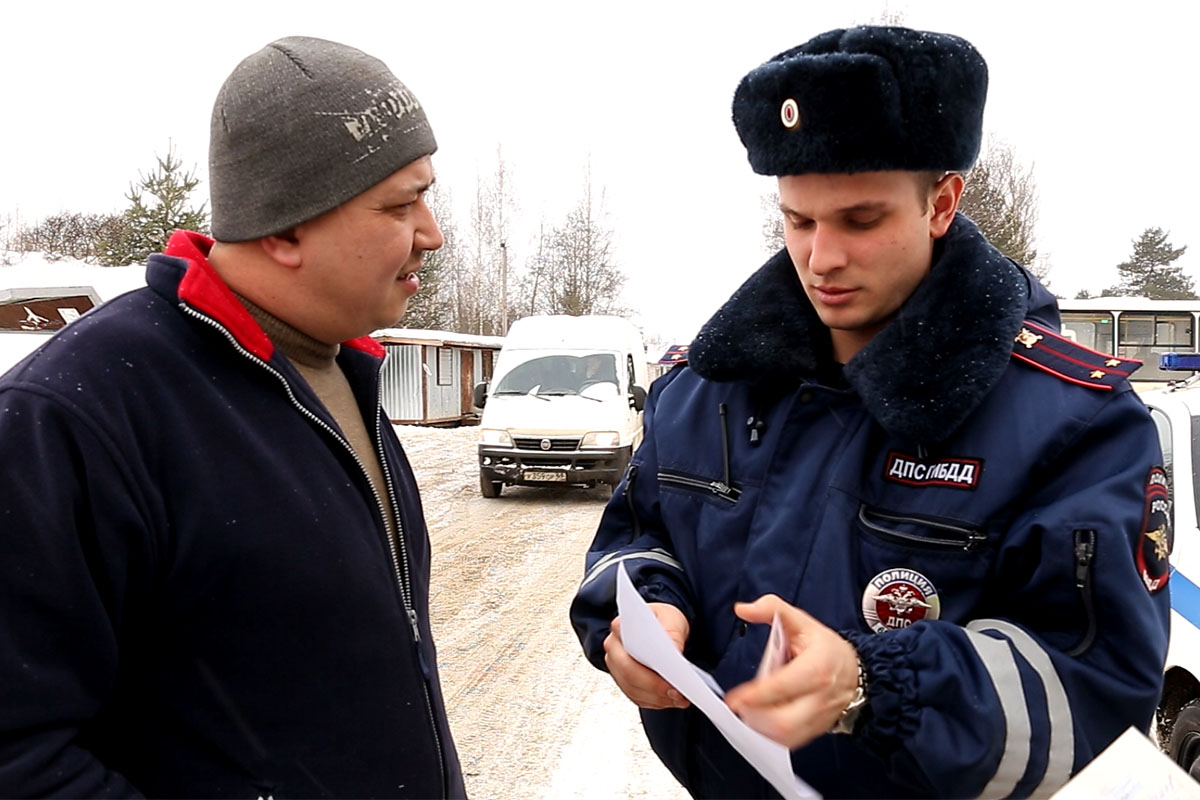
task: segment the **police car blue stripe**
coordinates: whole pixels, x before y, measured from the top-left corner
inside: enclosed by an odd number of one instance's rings
[[[1178,613],[1194,626],[1200,628],[1200,588],[1185,575],[1172,566],[1170,571],[1171,575],[1169,582],[1172,609]]]

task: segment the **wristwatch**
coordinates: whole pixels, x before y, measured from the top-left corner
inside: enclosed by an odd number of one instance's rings
[[[867,700],[867,675],[861,658],[857,659],[858,679],[854,697],[843,711],[831,730],[834,734],[852,734]]]

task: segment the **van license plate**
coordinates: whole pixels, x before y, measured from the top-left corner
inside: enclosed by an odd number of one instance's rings
[[[535,471],[527,470],[523,474],[524,480],[537,481],[551,481],[566,482],[566,472]]]

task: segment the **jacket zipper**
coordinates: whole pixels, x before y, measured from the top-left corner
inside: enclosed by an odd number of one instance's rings
[[[732,504],[737,502],[742,491],[721,481],[701,479],[680,473],[664,470],[660,470],[657,475],[659,482],[693,490],[699,490],[708,492],[715,496]]]
[[[406,548],[398,547],[404,536],[404,530],[386,457],[383,452],[379,414],[376,412],[376,448],[384,475],[388,493],[395,511],[396,537],[386,536],[387,512],[382,500],[370,480],[367,470],[351,446],[340,434],[311,411],[297,399],[286,377],[257,356],[245,349],[225,327],[215,320],[182,303],[178,306],[186,314],[215,328],[245,357],[279,380],[293,406],[342,445],[355,461],[371,489],[385,533],[405,612],[413,633],[414,645],[423,677],[422,685],[432,731],[441,769],[442,795],[446,795],[445,759],[428,688],[427,666],[422,652],[418,617],[412,601],[409,565]],[[382,404],[382,386],[379,385],[377,401]]]
[[[959,549],[969,553],[988,540],[987,536],[978,530],[938,521],[892,514],[868,509],[865,504],[860,504],[858,515],[858,522],[869,531],[881,537],[897,539],[911,544],[950,549]],[[956,537],[924,536],[908,533],[879,525],[868,517],[872,517],[889,522],[919,525],[957,534]]]
[[[640,522],[632,495],[639,468],[637,464],[631,463],[627,470],[625,486],[625,498],[629,511],[633,527],[633,537],[635,540],[641,537],[641,526]]]
[[[1095,639],[1097,628],[1091,580],[1092,565],[1095,554],[1096,532],[1086,528],[1073,531],[1075,564],[1075,585],[1080,594],[1086,614],[1087,626],[1083,639],[1073,648],[1067,652],[1068,656],[1075,657],[1086,651]]]

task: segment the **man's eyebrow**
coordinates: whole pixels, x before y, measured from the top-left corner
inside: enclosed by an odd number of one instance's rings
[[[395,188],[396,194],[388,198],[388,204],[404,204],[410,201],[400,198],[417,198],[430,189],[436,182],[436,176],[427,182],[415,182],[403,188]]]
[[[889,204],[884,201],[867,201],[836,209],[834,213],[841,214],[848,214],[860,212],[878,212],[888,210]],[[782,202],[778,205],[780,210],[785,215],[806,217],[807,215],[799,211],[790,208]]]
[[[865,211],[871,212],[884,211],[889,207],[889,204],[883,201],[867,201],[838,209],[838,213],[845,214],[860,212]]]

